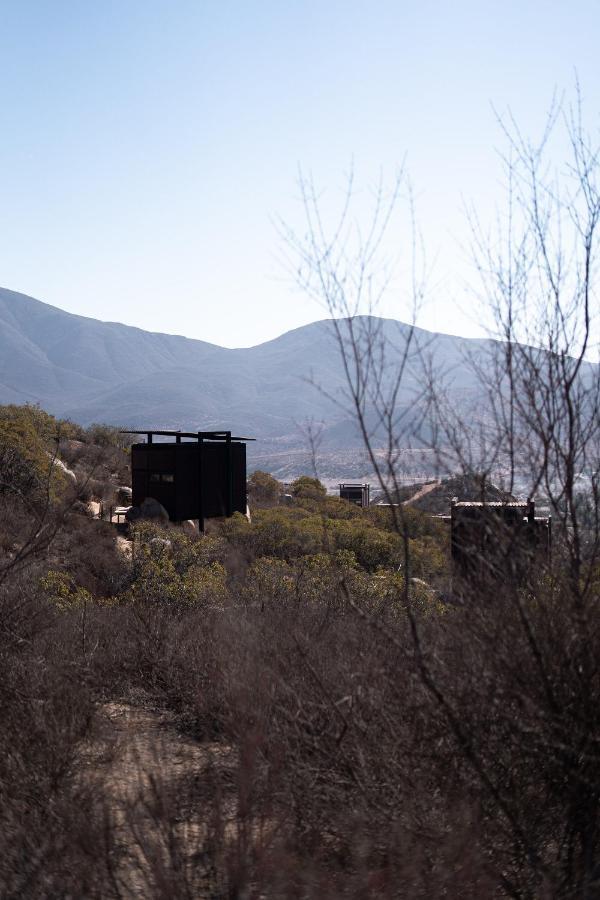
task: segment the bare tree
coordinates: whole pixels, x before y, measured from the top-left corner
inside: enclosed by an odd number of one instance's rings
[[[409,590],[410,574],[407,527],[402,507],[395,502],[400,489],[399,462],[403,450],[410,446],[422,424],[413,416],[426,396],[426,387],[415,379],[413,369],[424,347],[418,345],[415,320],[425,293],[425,274],[421,243],[416,225],[411,184],[403,168],[388,187],[381,176],[371,195],[371,204],[365,228],[354,214],[357,196],[352,170],[347,178],[341,209],[330,231],[325,228],[321,198],[312,177],[300,173],[298,180],[306,230],[300,232],[281,222],[280,229],[290,269],[303,291],[321,304],[329,315],[342,366],[345,386],[343,397],[333,396],[322,383],[315,386],[345,409],[356,422],[369,461],[391,510],[398,533],[403,535],[405,547],[404,578],[406,601]],[[407,324],[387,323],[377,316],[381,302],[392,284],[399,255],[389,254],[390,229],[404,205],[407,211],[407,251],[410,273],[410,287],[402,292]]]
[[[594,285],[597,274],[597,235],[600,213],[599,150],[583,127],[579,90],[575,107],[564,113],[556,105],[551,108],[542,140],[535,145],[525,138],[512,118],[499,119],[509,147],[503,159],[507,175],[508,203],[502,231],[492,245],[475,227],[475,250],[485,296],[491,308],[499,338],[490,377],[483,382],[494,391],[492,442],[500,459],[509,460],[511,490],[519,473],[531,495],[542,490],[560,527],[573,594],[583,601],[588,592],[599,549],[598,494],[600,467],[600,370],[591,360],[598,360],[598,300]],[[562,172],[554,174],[546,157],[559,122],[571,152]],[[582,504],[578,482],[583,478],[587,484],[591,504]]]
[[[443,389],[417,340],[414,326],[401,331],[402,341],[392,342],[379,321],[361,313],[372,313],[390,281],[378,258],[392,206],[401,199],[400,181],[388,197],[377,191],[372,224],[348,252],[352,181],[338,226],[328,238],[322,225],[319,197],[310,179],[300,179],[307,234],[284,231],[287,244],[296,255],[298,282],[329,310],[346,379],[347,395],[382,490],[391,504],[396,499],[398,454],[419,429],[398,400],[419,363],[422,380],[413,393],[431,416],[437,452],[468,471],[490,476],[503,469],[510,491],[544,492],[558,527],[553,571],[535,570],[525,586],[506,569],[505,579],[473,585],[473,603],[453,608],[435,624],[423,623],[413,607],[409,590],[410,546],[403,506],[391,506],[396,528],[404,538],[406,632],[372,618],[348,596],[349,604],[411,668],[430,702],[446,723],[447,739],[454,748],[459,796],[479,805],[483,851],[500,893],[515,897],[552,896],[595,898],[600,890],[600,711],[600,670],[597,661],[599,579],[600,373],[592,363],[597,325],[596,236],[600,211],[599,152],[583,128],[579,95],[573,111],[551,108],[545,133],[537,145],[526,140],[511,118],[499,120],[508,146],[505,160],[508,194],[502,239],[491,240],[473,216],[474,250],[483,285],[479,296],[493,313],[496,329],[489,356],[471,360],[481,385],[478,416],[467,422],[450,388]],[[570,161],[557,176],[545,161],[551,138],[561,122],[570,144]],[[422,282],[413,279],[411,294],[415,305],[422,296]],[[584,502],[578,484],[584,479],[589,489]],[[380,434],[385,434],[384,453],[379,453]]]

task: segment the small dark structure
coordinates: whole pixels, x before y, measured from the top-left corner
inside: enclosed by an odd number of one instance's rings
[[[205,519],[232,515],[236,511],[245,514],[247,506],[246,491],[246,443],[250,438],[232,437],[230,431],[191,432],[143,430],[126,433],[146,435],[146,442],[133,444],[131,448],[132,504],[138,508],[146,498],[153,498],[163,506],[172,521],[197,520],[202,531]],[[168,438],[172,440],[156,442],[155,437]]]
[[[454,573],[469,580],[513,580],[518,583],[525,579],[533,564],[549,560],[551,550],[551,518],[535,518],[535,502],[529,498],[526,502],[477,502],[453,500],[451,504],[451,551]]]
[[[342,483],[339,486],[339,494],[340,498],[349,501],[362,508],[368,508],[370,504],[370,484]]]

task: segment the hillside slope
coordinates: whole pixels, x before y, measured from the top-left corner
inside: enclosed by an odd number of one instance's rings
[[[307,450],[306,422],[322,422],[321,450],[331,455],[350,450],[358,452],[362,445],[353,417],[344,400],[345,378],[330,322],[324,321],[299,328],[252,348],[227,349],[203,341],[145,331],[138,328],[73,315],[16,292],[0,288],[0,403],[33,401],[54,414],[85,424],[101,420],[129,427],[228,429],[260,439],[251,451],[263,459]],[[417,339],[441,370],[451,372],[454,386],[463,399],[477,396],[478,386],[465,360],[467,352],[483,350],[488,342],[433,334],[417,329]],[[419,416],[420,373],[413,367],[407,376],[398,402],[409,418]],[[392,344],[402,347],[408,326],[392,320],[373,320]]]

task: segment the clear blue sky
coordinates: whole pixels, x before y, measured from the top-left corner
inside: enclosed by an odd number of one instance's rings
[[[462,199],[481,201],[485,214],[492,209],[500,171],[495,151],[500,139],[490,106],[511,107],[526,131],[537,132],[554,89],[571,88],[577,68],[591,127],[598,125],[600,6],[596,0],[505,0],[491,3],[484,0],[368,0],[247,0],[118,0],[3,0],[0,4],[0,201],[0,284],[77,313],[234,346],[254,344],[324,315],[322,310],[301,297],[279,267],[275,215],[296,223],[300,212],[295,181],[298,164],[312,171],[319,184],[335,189],[353,157],[359,181],[372,182],[382,169],[391,176],[405,155],[416,190],[418,215],[430,258],[437,258],[431,301],[422,324],[452,333],[473,333],[453,266],[463,275],[466,264],[459,249],[466,236]],[[394,313],[393,296],[384,312]]]

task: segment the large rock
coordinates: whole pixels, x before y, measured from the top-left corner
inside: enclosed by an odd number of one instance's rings
[[[181,529],[186,533],[192,535],[198,535],[199,531],[198,520],[187,519],[181,522],[180,525]]]
[[[131,505],[132,493],[132,489],[127,486],[119,486],[116,493],[117,504],[125,506]]]
[[[170,520],[167,512],[160,502],[151,497],[146,497],[140,506],[131,506],[126,515],[127,521],[132,522],[138,521],[141,519],[147,519],[156,521],[167,522]]]

